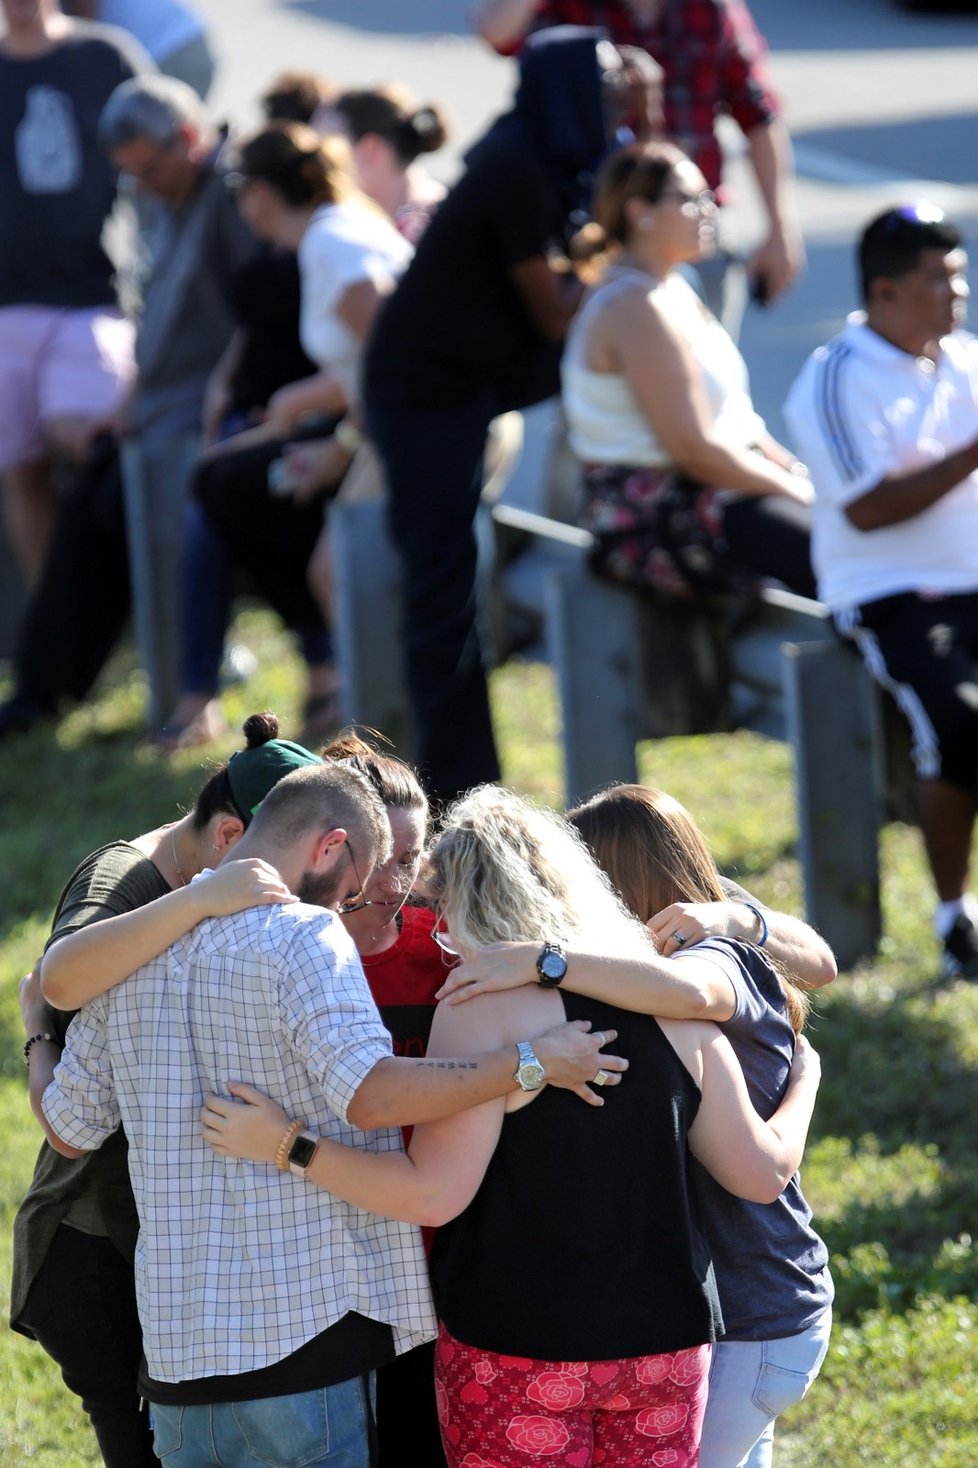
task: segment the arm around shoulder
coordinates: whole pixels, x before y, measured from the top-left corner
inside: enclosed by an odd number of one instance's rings
[[[821,1071],[817,1054],[803,1036],[797,1041],[795,1058],[781,1105],[768,1122],[764,1122],[752,1106],[739,1063],[726,1037],[714,1026],[697,1026],[698,1036],[674,1038],[674,1026],[667,1034],[682,1056],[681,1043],[696,1039],[702,1068],[701,1105],[688,1136],[692,1152],[722,1186],[735,1195],[761,1204],[776,1201],[800,1165],[817,1095]]]

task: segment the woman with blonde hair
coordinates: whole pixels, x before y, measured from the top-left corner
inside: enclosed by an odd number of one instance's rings
[[[797,921],[761,908],[743,890],[733,902],[694,818],[667,793],[634,784],[608,788],[567,815],[631,911],[647,924],[664,960],[650,951],[641,963],[610,963],[595,950],[566,953],[561,987],[646,1013],[713,1020],[727,1038],[741,1066],[752,1105],[761,1117],[769,1116],[781,1098],[809,1006],[808,988],[832,976],[816,935]],[[699,1468],[770,1468],[776,1415],[805,1395],[825,1357],[831,1328],[833,1289],[826,1247],[811,1225],[812,1215],[796,1172],[775,1200],[749,1201],[697,1164],[691,1178],[714,1264],[726,1335],[714,1348]],[[537,947],[516,945],[480,953],[457,968],[445,986],[455,1004],[506,984],[534,982]],[[774,948],[781,960],[767,961]]]
[[[578,236],[577,256],[598,255],[597,282],[572,323],[562,363],[562,391],[571,447],[583,466],[582,524],[595,536],[593,563],[598,572],[614,580],[682,597],[751,589],[773,577],[805,596],[816,595],[809,557],[811,486],[803,466],[771,436],[751,403],[746,366],[734,342],[686,280],[683,268],[712,253],[716,243],[716,203],[700,170],[680,149],[663,141],[628,146],[611,155],[599,173],[593,197],[593,222]]]
[[[667,1461],[679,1468],[695,1465],[710,1343],[721,1329],[710,1262],[687,1196],[687,1147],[730,1186],[761,1200],[777,1197],[800,1158],[817,1088],[817,1056],[803,1046],[782,1105],[768,1124],[754,1113],[728,1045],[713,1025],[659,1021],[558,991],[549,981],[436,1010],[428,1055],[463,1054],[540,1033],[564,1014],[615,1030],[630,1067],[621,1087],[575,1116],[552,1088],[543,1089],[531,1044],[518,1044],[520,1089],[507,1103],[482,1105],[448,1122],[414,1128],[409,1153],[361,1166],[352,1150],[319,1143],[305,1177],[368,1209],[438,1226],[430,1264],[441,1326],[436,1358],[436,1381],[444,1447],[450,1466],[482,1460],[510,1468],[549,1456],[580,1464]],[[573,830],[560,818],[492,785],[453,804],[431,849],[427,881],[444,926],[444,942],[464,957],[488,943],[515,938],[597,944],[623,962],[645,953],[649,942],[641,925],[629,915]],[[236,1086],[244,1107],[212,1096],[202,1115],[205,1135],[218,1152],[271,1163],[289,1118],[252,1088]],[[599,1068],[592,1101],[616,1078]]]

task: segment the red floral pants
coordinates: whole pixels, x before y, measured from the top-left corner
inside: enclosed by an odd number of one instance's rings
[[[695,1468],[707,1393],[710,1347],[706,1345],[654,1356],[595,1362],[550,1362],[502,1355],[461,1344],[441,1326],[436,1351],[436,1397],[448,1468],[547,1468],[548,1464],[582,1468]]]

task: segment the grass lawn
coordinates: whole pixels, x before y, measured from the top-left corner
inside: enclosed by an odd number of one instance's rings
[[[970,1232],[978,1213],[978,987],[934,982],[938,952],[929,928],[930,891],[917,832],[894,825],[883,836],[885,939],[876,961],[845,973],[819,999],[810,1032],[823,1060],[823,1085],[804,1172],[806,1191],[833,1256],[838,1321],[826,1366],[807,1400],[780,1420],[777,1468],[906,1468],[965,1468],[978,1462],[978,1396],[973,1361],[978,1324],[978,1258]],[[224,757],[238,742],[231,736],[206,759],[192,750],[168,760],[138,747],[140,690],[125,656],[118,658],[98,699],[57,726],[0,747],[0,1290],[7,1313],[11,1219],[30,1177],[39,1137],[27,1106],[17,985],[41,949],[58,892],[77,860],[102,842],[151,828],[192,799],[214,757]],[[789,752],[752,735],[672,739],[641,748],[641,778],[673,791],[699,818],[722,866],[770,904],[801,911]],[[100,1462],[86,1420],[41,1348],[8,1331],[0,1334],[0,1460],[5,1468],[73,1468]],[[538,666],[513,664],[494,676],[493,698],[508,783],[542,801],[560,803],[556,705],[548,673]],[[262,614],[245,612],[235,634],[259,652],[262,670],[246,688],[229,691],[224,703],[233,729],[255,708],[274,707],[292,734],[299,701],[298,671],[289,647]]]

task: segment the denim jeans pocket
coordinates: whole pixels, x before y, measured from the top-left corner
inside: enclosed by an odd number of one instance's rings
[[[331,1448],[331,1427],[332,1407],[331,1394],[334,1388],[232,1404],[230,1411],[240,1436],[247,1444],[254,1461],[270,1468],[304,1468],[324,1461]]]
[[[183,1409],[174,1405],[163,1409],[150,1405],[150,1424],[153,1437],[153,1450],[161,1462],[165,1462],[183,1447]]]
[[[760,1410],[772,1416],[776,1416],[802,1399],[806,1393],[813,1377],[806,1373],[790,1370],[766,1363],[760,1371],[753,1394],[753,1401]]]

